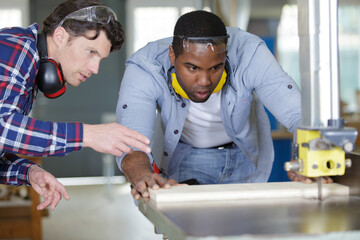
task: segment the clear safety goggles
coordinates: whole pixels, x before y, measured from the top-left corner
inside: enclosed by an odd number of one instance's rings
[[[108,24],[111,20],[112,19],[117,20],[117,18],[115,12],[110,8],[106,6],[96,5],[98,6],[92,6],[80,9],[69,14],[62,19],[58,25],[58,27],[61,27],[64,22],[69,19],[77,20],[81,21],[85,21],[103,24]]]
[[[224,36],[210,37],[188,37],[176,35],[177,38],[182,39],[183,45],[183,47],[186,52],[197,53],[204,53],[210,50],[216,53],[225,53],[227,50],[227,40],[229,37],[229,35]]]

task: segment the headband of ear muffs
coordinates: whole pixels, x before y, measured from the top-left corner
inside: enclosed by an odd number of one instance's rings
[[[40,66],[38,72],[36,76],[36,83],[39,89],[46,97],[51,98],[56,98],[60,96],[65,93],[66,89],[66,85],[63,76],[60,64],[58,64],[53,60],[48,58],[47,50],[46,35],[42,33],[38,35],[38,41],[37,45],[40,59]]]
[[[175,72],[174,71],[171,75],[172,79],[172,86],[174,89],[176,93],[177,93],[184,98],[189,99],[189,98],[185,92],[180,85],[177,79]],[[223,87],[226,81],[227,75],[227,73],[225,69],[224,70],[222,74],[221,78],[218,84],[214,90],[213,93],[219,92]]]

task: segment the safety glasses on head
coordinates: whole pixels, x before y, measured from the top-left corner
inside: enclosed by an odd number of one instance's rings
[[[216,53],[225,53],[227,50],[227,40],[229,37],[229,35],[224,36],[208,37],[188,37],[177,35],[173,36],[181,39],[183,43],[183,47],[186,52],[197,53],[204,53],[209,50],[210,50]]]
[[[92,6],[80,9],[76,11],[69,14],[62,19],[58,25],[58,27],[61,27],[64,22],[69,19],[73,19],[74,20],[91,22],[103,24],[107,24],[112,20],[110,19],[117,20],[117,18],[115,12],[110,8],[106,6],[98,5],[96,6]]]

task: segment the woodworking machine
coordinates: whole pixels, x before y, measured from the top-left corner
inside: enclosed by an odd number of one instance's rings
[[[321,201],[322,195],[322,176],[329,176],[344,175],[346,167],[351,167],[351,159],[345,159],[345,154],[354,150],[355,142],[357,135],[356,129],[344,127],[344,121],[340,116],[338,56],[338,39],[337,22],[338,0],[298,0],[298,20],[300,43],[300,60],[301,80],[302,102],[302,126],[297,129],[294,141],[293,154],[294,161],[285,163],[285,171],[296,171],[300,174],[311,178],[318,177],[318,197]]]

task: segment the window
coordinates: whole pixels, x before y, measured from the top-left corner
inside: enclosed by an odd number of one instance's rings
[[[340,6],[338,14],[339,16],[339,56],[341,92],[341,98],[344,104],[344,112],[348,114],[356,113],[360,113],[360,101],[359,97],[360,87],[360,34],[360,6]]]
[[[360,5],[342,5],[340,0],[338,12],[339,56],[340,95],[342,108],[342,112],[346,115],[350,116],[359,115],[360,111]],[[279,62],[285,70],[297,83],[300,87],[299,46],[299,42],[297,20],[297,5],[284,5],[278,29],[278,38],[277,45]]]
[[[22,15],[20,9],[0,9],[0,28],[11,26],[21,26]]]
[[[172,36],[173,29],[177,20],[179,16],[179,10],[175,7],[139,7],[135,8],[134,15],[134,51],[135,51],[146,45],[149,41],[152,41],[166,37]]]
[[[300,76],[299,55],[299,39],[298,34],[297,5],[285,5],[283,8],[278,28],[277,52],[278,60],[280,64],[284,69],[293,79],[297,83],[300,88],[301,84]]]
[[[175,0],[169,0],[165,1],[161,0],[149,0],[145,1],[139,0],[130,0],[127,5],[127,24],[126,28],[127,32],[127,55],[129,56],[137,50],[146,45],[148,42],[167,37],[171,37],[173,34],[173,30],[177,20],[180,16],[188,12],[202,8],[201,1],[193,0],[185,0],[181,1]]]
[[[1,1],[0,4],[0,28],[7,27],[11,27],[16,26],[25,27],[30,24],[29,23],[29,0],[14,0],[10,1]]]

